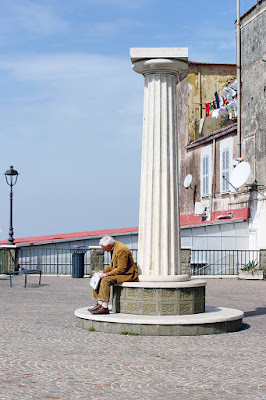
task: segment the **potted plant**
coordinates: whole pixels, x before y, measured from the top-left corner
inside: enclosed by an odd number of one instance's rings
[[[257,260],[254,260],[250,261],[246,264],[243,265],[239,272],[239,279],[264,279],[264,272],[262,268],[260,266],[258,261]]]

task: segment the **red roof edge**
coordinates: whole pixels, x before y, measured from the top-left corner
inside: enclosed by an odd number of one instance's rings
[[[181,226],[202,225],[207,225],[215,223],[221,223],[227,221],[234,221],[247,220],[250,216],[250,208],[240,208],[242,209],[238,209],[218,211],[213,212],[211,220],[204,219],[207,217],[197,216],[194,214],[189,214],[181,215],[180,218],[180,224]]]
[[[111,229],[91,231],[71,233],[60,234],[41,236],[21,238],[18,238],[14,241],[16,245],[24,244],[41,243],[47,242],[66,241],[69,239],[79,239],[93,237],[101,237],[105,235],[119,235],[125,233],[134,233],[138,232],[138,227],[130,227],[132,228]],[[181,227],[193,225],[206,225],[214,223],[221,223],[226,221],[230,221],[247,220],[250,216],[250,208],[243,208],[226,211],[216,211],[212,213],[212,220],[207,220],[200,216],[196,216],[195,214],[186,214],[180,215],[180,223]],[[7,240],[3,241],[0,241],[0,245],[4,245],[9,244]]]
[[[23,238],[18,238],[14,241],[16,245],[22,244],[39,243],[44,242],[59,241],[63,241],[69,239],[78,239],[97,236],[101,237],[107,235],[114,235],[126,233],[131,233],[138,232],[138,227],[131,228],[111,229],[91,231],[81,232],[70,233],[58,234],[42,236],[29,237]],[[8,240],[4,241],[0,241],[0,245],[8,244]]]

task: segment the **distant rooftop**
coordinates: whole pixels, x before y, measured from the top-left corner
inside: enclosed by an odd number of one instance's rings
[[[127,234],[138,234],[138,227],[130,227],[132,228],[113,229],[99,230],[82,232],[59,234],[40,236],[21,238],[15,239],[15,245],[21,245],[46,244],[50,243],[67,242],[86,239],[99,238],[106,235],[117,236]],[[186,228],[189,226],[195,226],[212,224],[219,223],[226,223],[234,221],[240,221],[248,219],[250,216],[250,208],[242,208],[240,209],[235,209],[230,211],[231,213],[230,219],[226,218],[228,213],[227,211],[219,211],[213,212],[213,217],[211,221],[205,219],[200,216],[198,216],[191,214],[180,215],[180,222],[181,228]],[[0,241],[0,245],[7,245],[9,241],[5,240],[6,241]],[[225,215],[225,221],[221,221],[221,216]]]
[[[212,66],[232,66],[236,67],[236,64],[234,63],[225,63],[209,62],[200,62],[192,61],[188,61],[188,65],[201,65],[206,66],[204,65],[209,66],[207,65]]]
[[[243,19],[248,15],[252,13],[253,11],[254,10],[259,6],[266,1],[266,0],[257,0],[256,4],[255,4],[245,13],[240,17],[241,22],[242,20]],[[236,20],[235,23],[237,22]]]
[[[127,233],[133,233],[138,232],[138,227],[134,227],[130,228],[114,229],[99,230],[82,232],[70,233],[58,234],[32,237],[20,238],[15,239],[15,244],[18,245],[26,244],[54,242],[76,240],[89,238],[96,237],[101,237],[107,235],[114,235],[114,236]],[[0,245],[4,245],[9,244],[7,240],[3,241],[0,241]]]

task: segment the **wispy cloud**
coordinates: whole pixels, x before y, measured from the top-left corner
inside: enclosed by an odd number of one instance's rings
[[[81,79],[95,73],[99,76],[104,72],[108,74],[113,72],[115,60],[118,64],[126,62],[102,55],[98,55],[79,53],[58,53],[56,54],[43,54],[39,55],[29,54],[10,56],[0,58],[0,68],[11,72],[15,79],[29,81],[31,80],[40,82],[48,80],[55,82],[74,78]]]
[[[226,49],[233,50],[231,49],[235,50],[236,48],[236,40],[235,38],[233,39],[223,40],[219,41],[219,45],[221,49]]]
[[[0,43],[4,44],[6,42],[10,43],[17,38],[21,39],[21,35],[28,35],[33,38],[47,36],[62,32],[64,32],[68,26],[68,22],[58,15],[51,5],[38,4],[35,2],[28,0],[12,0],[1,5],[0,24]]]
[[[105,39],[109,40],[119,35],[126,35],[129,30],[143,28],[143,24],[139,20],[133,19],[121,18],[123,19],[117,19],[110,21],[103,21],[91,22],[86,26],[86,30],[83,29],[83,38],[99,42]]]
[[[25,227],[23,214],[30,213],[32,219],[40,224],[39,232],[51,232],[51,221],[47,214],[57,223],[60,231],[77,230],[84,230],[106,224],[105,215],[99,216],[97,209],[104,206],[107,190],[115,191],[114,217],[113,226],[126,224],[135,225],[137,221],[125,222],[126,213],[123,204],[125,198],[123,185],[118,185],[118,180],[130,177],[130,185],[126,194],[136,199],[134,215],[137,215],[138,202],[139,174],[136,168],[140,167],[142,120],[143,77],[132,71],[129,57],[125,59],[97,55],[77,53],[29,55],[0,59],[0,74],[7,83],[6,90],[0,93],[0,139],[2,143],[13,138],[12,153],[4,151],[4,146],[0,150],[1,166],[14,164],[20,173],[20,184],[23,188],[19,196],[21,203],[21,213],[16,219],[16,234],[22,236],[30,234]],[[90,223],[84,217],[84,210],[96,210],[95,216],[89,215]],[[109,187],[106,178],[110,171],[116,176],[112,178],[113,189]],[[54,171],[58,171],[61,179],[54,179]],[[42,217],[41,208],[44,208],[46,217]],[[67,222],[61,214],[68,215]],[[90,191],[94,184],[97,191]],[[0,209],[0,218],[4,217]],[[34,181],[34,192],[31,190]],[[31,197],[26,196],[30,191]]]
[[[148,5],[149,4],[153,4],[155,3],[150,0],[133,0],[135,1],[129,0],[97,0],[97,5],[100,6],[105,6],[109,8],[111,7],[115,8],[124,9],[135,9],[142,8]],[[83,3],[86,4],[91,4],[95,5],[95,0],[85,0],[85,3],[84,2],[84,0],[83,1]]]
[[[143,85],[142,77],[138,77],[131,69],[130,60],[98,55],[75,53],[49,54],[38,56],[34,55],[0,58],[0,68],[3,77],[9,81],[9,93],[1,93],[0,99],[8,99],[9,104],[15,103],[20,99],[20,107],[34,107],[44,114],[49,110],[51,114],[63,112],[64,108],[73,110],[67,117],[76,112],[80,117],[82,113],[94,119],[93,113],[108,113],[110,109],[123,110],[135,110],[135,92],[134,87],[138,82],[140,89]],[[49,114],[45,118],[49,119]]]

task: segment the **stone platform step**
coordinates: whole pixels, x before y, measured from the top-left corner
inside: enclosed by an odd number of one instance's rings
[[[195,335],[216,334],[230,332],[234,332],[240,330],[242,326],[242,319],[244,314],[241,310],[219,307],[207,307],[204,313],[189,315],[157,316],[145,315],[137,315],[118,313],[113,313],[102,315],[93,315],[85,308],[76,309],[75,314],[77,318],[77,326],[84,329],[109,333],[124,334],[132,334],[154,336],[188,336]]]

